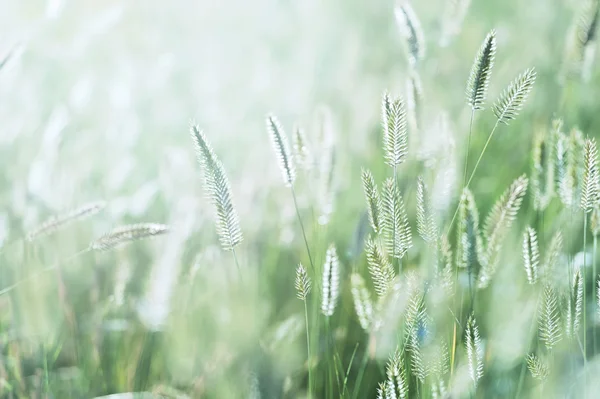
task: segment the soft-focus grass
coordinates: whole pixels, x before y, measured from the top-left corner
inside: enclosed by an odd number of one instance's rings
[[[358,344],[349,379],[349,390],[359,397],[374,397],[377,383],[384,379],[384,361],[394,348],[378,345],[378,360],[370,360],[360,387],[354,384],[367,350],[368,338],[358,326],[347,284],[353,264],[363,271],[366,263],[355,238],[364,210],[359,168],[370,167],[380,182],[388,172],[381,161],[380,100],[383,90],[402,91],[408,68],[393,17],[392,1],[212,1],[80,2],[61,0],[42,2],[7,0],[0,3],[0,57],[16,47],[14,56],[0,72],[0,221],[0,290],[86,247],[90,240],[116,225],[145,221],[167,223],[174,229],[170,235],[134,244],[107,254],[85,254],[54,271],[35,277],[0,298],[0,390],[2,397],[86,398],[121,392],[150,391],[169,397],[248,397],[257,380],[261,397],[304,397],[307,386],[303,310],[292,289],[296,263],[309,265],[289,193],[281,184],[264,125],[264,115],[273,110],[289,130],[298,122],[314,138],[316,110],[325,103],[332,111],[337,155],[335,208],[328,226],[315,226],[308,203],[313,186],[301,177],[297,189],[314,257],[320,266],[329,242],[336,243],[343,264],[343,294],[331,324],[335,347],[345,371]],[[415,3],[427,40],[427,55],[421,70],[424,91],[423,126],[419,147],[410,146],[413,160],[399,171],[400,187],[407,202],[413,231],[417,173],[433,178],[438,171],[426,171],[416,157],[420,149],[451,155],[459,180],[446,199],[451,213],[458,195],[470,113],[464,102],[464,87],[473,57],[487,30],[497,28],[499,48],[489,96],[490,102],[524,68],[535,65],[539,75],[532,97],[516,122],[498,131],[472,185],[482,216],[516,176],[529,171],[532,134],[548,127],[552,117],[562,117],[568,128],[576,125],[592,137],[600,127],[597,71],[587,85],[574,84],[561,110],[558,78],[564,41],[577,1],[473,1],[461,34],[446,48],[437,47],[442,0]],[[482,319],[493,355],[483,397],[510,397],[515,388],[534,305],[528,296],[521,265],[520,231],[537,220],[527,197],[508,242],[495,286],[482,298]],[[227,168],[246,239],[238,251],[245,279],[239,282],[232,257],[218,247],[210,204],[206,201],[188,132],[191,121],[201,125]],[[110,204],[104,212],[29,246],[20,241],[26,232],[48,216],[101,197]],[[569,254],[581,250],[581,214],[561,213],[554,202],[539,225],[541,242],[546,242],[557,227],[563,228]],[[468,164],[473,165],[495,121],[490,109],[477,115]],[[326,397],[325,370],[334,370],[334,360],[314,348],[317,397]],[[407,263],[416,266],[423,262],[424,244],[417,239]],[[327,347],[326,335],[313,335],[322,351]],[[448,130],[437,127],[442,112],[449,118]],[[526,393],[535,385],[528,379]]]

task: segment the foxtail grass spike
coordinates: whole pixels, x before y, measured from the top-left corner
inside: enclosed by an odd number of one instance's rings
[[[470,314],[466,328],[466,344],[470,376],[475,386],[476,386],[483,375],[483,349],[478,327],[474,316]]]
[[[383,251],[378,244],[369,237],[365,244],[365,248],[369,271],[377,294],[380,298],[385,297],[393,282],[396,275],[394,269]]]
[[[509,124],[509,122],[517,117],[525,102],[536,80],[536,73],[534,67],[526,70],[513,81],[501,95],[494,105],[493,109],[499,123]]]
[[[418,65],[420,61],[424,58],[425,50],[425,44],[424,37],[420,22],[417,17],[412,7],[408,1],[403,1],[395,7],[394,11],[397,24],[401,34],[405,41],[410,65],[414,67]]]
[[[466,94],[468,103],[471,107],[473,111],[483,109],[489,83],[496,53],[496,33],[493,29],[486,37],[477,54],[473,63],[467,84]]]
[[[314,158],[305,133],[303,129],[297,126],[294,128],[293,139],[293,156],[296,163],[298,167],[306,171],[310,171],[314,165]]]
[[[482,248],[481,239],[479,231],[479,216],[473,195],[469,189],[465,188],[461,197],[459,205],[459,217],[457,226],[456,259],[456,265],[460,268],[465,268],[471,273],[475,274],[480,264],[479,258]]]
[[[391,256],[400,260],[412,246],[412,236],[403,200],[392,178],[387,178],[384,184],[383,211],[383,226],[385,237],[386,249]]]
[[[380,234],[382,231],[382,219],[381,212],[382,206],[381,199],[377,185],[371,172],[366,169],[362,169],[362,179],[364,192],[367,204],[368,218],[375,234]]]
[[[438,228],[435,221],[435,216],[433,212],[428,194],[427,188],[421,176],[417,178],[417,231],[424,241],[435,246],[438,236]]]
[[[515,220],[528,186],[528,179],[523,175],[515,180],[495,204],[486,219],[484,227],[486,242],[485,250],[482,259],[482,268],[478,282],[478,288],[482,289],[488,286],[491,279],[495,273],[499,258],[500,251],[510,227]]]
[[[221,246],[226,250],[233,250],[243,239],[238,216],[233,201],[230,185],[223,166],[212,149],[205,136],[195,125],[191,130],[192,136],[196,151],[197,157],[204,174],[205,190],[215,209],[217,233],[220,239]]]
[[[286,186],[292,186],[295,180],[296,174],[295,166],[292,153],[291,153],[287,137],[282,127],[277,118],[273,115],[268,115],[266,121],[267,127],[273,148],[277,157],[283,180]]]
[[[51,217],[41,224],[27,233],[26,238],[27,241],[32,241],[38,238],[51,234],[60,230],[73,222],[87,218],[99,212],[106,207],[106,202],[102,201],[96,201],[81,206],[68,212]]]
[[[373,304],[369,292],[363,279],[358,273],[353,273],[350,280],[351,286],[351,293],[352,295],[356,313],[361,326],[365,331],[369,331],[373,317]]]
[[[326,254],[326,258],[323,270],[322,285],[322,304],[321,309],[323,314],[328,317],[332,316],[336,307],[339,294],[339,278],[340,280],[339,260],[335,246],[331,244],[328,249]]]
[[[539,357],[532,353],[527,356],[526,360],[528,368],[533,378],[534,378],[540,381],[545,381],[549,374],[549,368],[548,363]]]
[[[598,168],[598,155],[596,143],[594,139],[589,138],[585,140],[584,161],[584,170],[582,187],[581,202],[580,206],[585,213],[591,212],[593,208],[599,204],[600,200],[600,174]]]
[[[108,251],[114,249],[131,242],[166,234],[169,230],[168,226],[163,224],[151,223],[140,223],[138,224],[126,225],[118,227],[108,233],[93,241],[90,245],[90,249],[98,251]]]
[[[297,296],[299,300],[305,301],[307,297],[311,290],[311,281],[308,275],[306,270],[302,264],[299,264],[296,269],[295,288],[297,292]]]
[[[393,99],[386,93],[383,98],[382,107],[383,140],[384,152],[386,163],[392,167],[395,167],[405,161],[408,153],[408,137],[406,115],[406,111],[403,99],[400,97]]]
[[[558,305],[558,299],[556,291],[549,282],[544,287],[541,306],[539,325],[539,337],[546,347],[548,351],[551,351],[562,338],[560,323],[560,315]]]
[[[540,257],[539,248],[536,231],[528,225],[523,236],[523,256],[524,266],[527,277],[528,283],[532,285],[536,283],[538,279]]]

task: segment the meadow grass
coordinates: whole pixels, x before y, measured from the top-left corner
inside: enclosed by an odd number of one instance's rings
[[[125,111],[114,115],[130,122],[92,137],[84,127],[102,122],[85,114],[86,76],[64,105],[53,105],[48,116],[34,106],[35,128],[23,113],[0,113],[9,128],[0,143],[3,160],[0,267],[0,398],[406,398],[482,398],[597,397],[600,393],[597,339],[600,314],[600,276],[597,271],[597,237],[600,230],[600,177],[596,139],[600,101],[591,95],[600,87],[595,58],[600,2],[592,0],[550,6],[560,23],[532,22],[532,44],[527,48],[528,37],[513,38],[520,13],[503,24],[504,6],[463,0],[448,0],[443,8],[402,1],[340,17],[365,22],[385,42],[383,59],[398,71],[365,86],[375,94],[357,104],[365,116],[352,114],[350,104],[364,93],[352,91],[353,76],[327,107],[310,103],[316,112],[293,111],[273,98],[264,110],[252,109],[243,121],[253,133],[248,138],[228,112],[207,108],[195,124],[163,98],[153,100],[166,109],[165,126],[176,120],[173,137],[147,136]],[[23,74],[57,67],[36,62],[38,38],[24,44],[23,54],[13,48],[0,55],[0,86],[24,81]],[[123,94],[133,77],[112,86],[115,111],[147,106],[144,94]],[[86,35],[93,36],[130,11],[116,6]],[[36,91],[25,85],[14,97],[19,104],[31,101]],[[268,16],[280,12],[303,18],[301,10],[264,6]],[[242,172],[243,153],[256,151],[255,164]],[[364,46],[373,59],[364,65],[377,69],[377,48]],[[1,92],[0,101],[12,110],[7,92]],[[237,132],[223,138],[216,126]],[[144,83],[158,86],[162,73]],[[533,30],[553,27],[546,37]],[[368,7],[350,1],[349,9]],[[167,53],[164,68],[174,68]],[[365,119],[359,129],[351,123]],[[223,121],[211,124],[211,115]]]

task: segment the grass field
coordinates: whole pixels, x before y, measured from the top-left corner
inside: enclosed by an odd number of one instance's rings
[[[0,397],[5,398],[516,398],[597,398],[600,394],[600,281],[596,242],[600,229],[600,175],[596,145],[600,123],[600,74],[596,58],[599,5],[597,0],[516,1],[450,0],[412,1],[304,0],[125,2],[119,1],[7,0],[0,3]]]

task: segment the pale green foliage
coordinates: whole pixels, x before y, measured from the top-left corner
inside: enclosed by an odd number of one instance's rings
[[[485,38],[474,60],[467,83],[466,95],[468,104],[470,105],[473,111],[483,109],[489,83],[494,62],[496,50],[496,34],[494,29]]]
[[[382,231],[382,219],[381,212],[382,206],[381,199],[377,185],[371,172],[366,169],[362,169],[362,177],[363,187],[367,204],[368,215],[371,226],[376,234],[380,234]]]
[[[551,284],[546,284],[544,287],[539,318],[539,338],[550,352],[562,338],[560,323],[560,315],[558,305],[558,299],[556,291]]]
[[[322,287],[321,294],[322,292],[321,310],[324,315],[328,317],[332,316],[335,310],[339,294],[339,283],[340,277],[339,260],[335,246],[332,243],[327,250],[325,263],[323,268]]]
[[[365,249],[367,257],[369,271],[375,287],[375,290],[379,297],[384,297],[391,286],[395,277],[395,272],[391,264],[385,256],[381,247],[369,237],[365,244]]]
[[[538,280],[540,257],[539,246],[536,232],[531,226],[527,226],[523,236],[523,258],[524,266],[527,278],[529,284],[535,284]]]
[[[482,259],[482,269],[479,276],[478,287],[483,288],[487,287],[496,270],[501,247],[505,240],[506,235],[516,217],[527,189],[528,179],[523,175],[515,180],[495,204],[486,219],[484,228],[486,240],[486,244]]]
[[[589,138],[585,140],[584,161],[584,170],[580,205],[584,212],[589,213],[596,206],[597,206],[600,199],[600,176],[598,168],[598,155],[596,141]]]
[[[479,380],[482,378],[484,369],[483,366],[483,349],[478,327],[474,315],[470,315],[466,325],[465,342],[467,353],[469,368],[469,374],[475,386],[477,386]]]
[[[436,224],[435,217],[431,205],[427,189],[422,177],[420,176],[417,180],[417,231],[424,241],[432,245],[436,244],[438,233],[438,228]]]
[[[404,1],[397,5],[394,10],[396,21],[402,36],[405,39],[409,62],[412,66],[416,66],[423,59],[425,52],[425,44],[421,25],[412,7],[408,1]]]
[[[298,264],[296,269],[295,288],[297,292],[297,296],[299,300],[305,301],[311,289],[311,281],[308,275],[306,270],[302,264]]]
[[[373,317],[373,304],[368,290],[362,277],[357,273],[352,273],[350,280],[351,287],[351,291],[357,316],[361,327],[366,331],[368,331],[371,325]]]
[[[527,356],[526,360],[528,368],[532,376],[537,379],[541,381],[546,380],[549,374],[549,366],[547,362],[543,359],[539,357],[532,353]]]
[[[401,97],[395,98],[391,98],[389,94],[385,93],[383,98],[382,105],[383,144],[386,163],[392,167],[395,167],[405,161],[408,153],[408,138],[406,112],[404,101]]]
[[[493,110],[500,123],[508,124],[510,121],[515,119],[522,108],[535,82],[536,76],[535,69],[531,68],[526,70],[514,80],[500,96],[494,105]]]
[[[195,145],[197,157],[204,174],[205,189],[215,208],[216,218],[216,227],[222,247],[227,250],[233,250],[243,239],[237,212],[234,206],[229,181],[225,173],[224,167],[213,151],[204,134],[200,131],[198,127],[194,126],[191,130],[192,138]]]
[[[278,119],[273,115],[267,115],[266,122],[267,130],[271,139],[271,143],[276,155],[284,182],[288,186],[292,186],[296,177],[296,171],[292,152],[290,150],[288,139]]]
[[[412,236],[403,200],[392,178],[388,178],[384,183],[383,192],[382,224],[387,252],[394,258],[402,258],[412,245]]]

